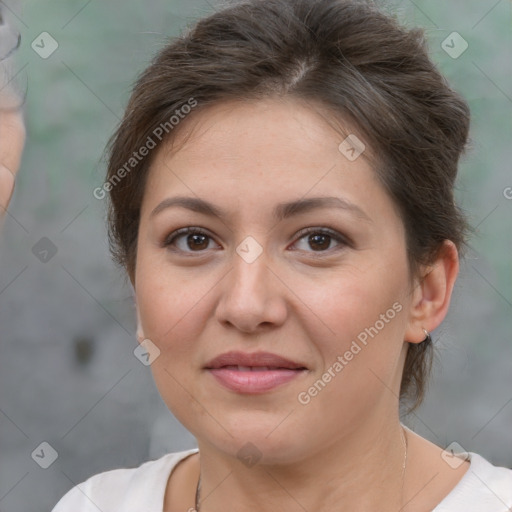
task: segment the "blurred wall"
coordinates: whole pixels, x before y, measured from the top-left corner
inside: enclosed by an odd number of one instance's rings
[[[27,146],[0,242],[0,509],[4,512],[32,512],[50,509],[71,486],[98,472],[117,467],[135,466],[165,453],[195,446],[195,441],[170,414],[155,389],[149,370],[134,357],[136,339],[131,287],[109,259],[105,225],[105,203],[93,197],[93,189],[102,184],[105,168],[102,154],[106,142],[121,117],[133,80],[167,39],[216,7],[214,1],[166,1],[29,0],[22,2],[2,2],[4,15],[23,35],[14,78],[26,92]],[[426,27],[434,59],[451,82],[469,101],[473,113],[472,150],[461,165],[458,198],[478,230],[457,285],[449,317],[434,334],[439,356],[428,397],[421,409],[404,421],[419,433],[443,447],[455,440],[467,450],[478,452],[496,464],[512,467],[512,337],[512,172],[512,82],[512,9],[510,0],[484,2],[477,0],[405,0],[386,3],[404,21]],[[47,469],[40,468],[35,455],[42,452],[59,458]],[[453,40],[455,30],[462,38]]]

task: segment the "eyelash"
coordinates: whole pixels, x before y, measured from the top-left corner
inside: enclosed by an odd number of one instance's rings
[[[305,251],[312,253],[313,257],[322,257],[323,254],[330,253],[332,251],[341,250],[345,246],[352,246],[351,241],[337,232],[329,228],[304,228],[297,233],[296,237],[296,242],[311,234],[319,234],[326,235],[330,237],[341,245],[341,247],[339,246],[322,251]],[[202,229],[197,227],[185,227],[177,230],[170,234],[164,241],[162,245],[164,247],[170,248],[180,236],[197,234],[206,236],[211,239],[214,239],[209,233]],[[174,248],[169,250],[176,252],[181,252],[191,256],[196,252],[199,256],[207,250],[193,251],[183,251]]]

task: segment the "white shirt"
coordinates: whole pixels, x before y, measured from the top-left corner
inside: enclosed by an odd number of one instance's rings
[[[197,448],[168,454],[156,460],[147,462],[135,469],[116,469],[95,475],[72,489],[59,501],[52,512],[162,512],[167,482],[172,471],[179,462],[191,454],[199,452]],[[512,508],[512,469],[495,466],[476,453],[469,452],[471,466],[459,482],[432,512],[510,512]]]

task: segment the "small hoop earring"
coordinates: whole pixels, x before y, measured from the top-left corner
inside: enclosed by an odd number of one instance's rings
[[[422,343],[424,343],[428,344],[432,343],[432,338],[430,334],[427,330],[423,328],[425,335],[426,336]]]

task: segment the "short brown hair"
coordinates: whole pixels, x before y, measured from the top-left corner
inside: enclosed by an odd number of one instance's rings
[[[107,180],[111,180],[134,152],[144,145],[157,126],[162,125],[192,97],[198,104],[197,112],[207,106],[225,101],[285,95],[323,105],[336,116],[353,124],[377,157],[375,171],[398,209],[405,227],[410,274],[415,276],[421,265],[432,263],[444,240],[449,239],[462,253],[470,227],[453,199],[459,159],[467,144],[470,116],[468,105],[448,84],[429,57],[423,29],[407,29],[368,0],[248,0],[233,4],[199,21],[195,26],[163,48],[137,80],[122,122],[110,142]],[[153,150],[111,189],[108,218],[110,247],[115,262],[123,267],[134,282],[140,209],[148,170],[155,155]],[[412,411],[422,402],[432,359],[431,343],[409,344],[399,397],[412,400]],[[159,144],[172,139],[177,130],[169,131]]]

